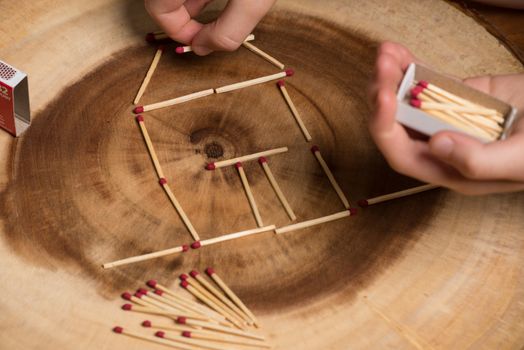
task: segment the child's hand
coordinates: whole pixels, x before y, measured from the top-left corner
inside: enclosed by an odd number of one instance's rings
[[[487,193],[519,191],[524,189],[524,118],[517,119],[513,133],[505,140],[484,144],[464,134],[453,132],[441,132],[431,137],[429,142],[410,137],[407,130],[395,120],[397,106],[396,91],[403,77],[403,73],[410,63],[417,60],[406,48],[399,44],[387,42],[380,45],[376,62],[375,75],[370,87],[370,97],[374,110],[369,126],[372,137],[392,168],[401,173],[429,183],[441,185],[466,194],[483,194]],[[517,108],[521,117],[524,110],[524,74],[466,79],[465,83],[511,104]]]
[[[154,20],[163,28],[168,36],[177,41],[187,44],[191,44],[194,52],[199,55],[206,55],[216,50],[232,51],[238,48],[271,7],[276,0],[230,0],[218,18],[213,22],[204,25],[193,19],[211,0],[145,0],[145,7]]]

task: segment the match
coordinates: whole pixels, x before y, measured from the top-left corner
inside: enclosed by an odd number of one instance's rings
[[[121,294],[121,297],[125,300],[130,301],[140,306],[150,308],[150,305],[144,301],[128,292],[125,292]]]
[[[253,196],[251,189],[244,170],[241,162],[238,162],[234,165],[237,169],[240,176],[241,180],[243,186],[250,205],[256,220],[258,227],[262,227],[263,226],[263,222],[259,212],[258,207]]]
[[[150,66],[142,83],[133,102],[133,104],[137,104],[144,93],[156,69],[162,55],[164,48],[164,46],[159,46],[155,54]]]
[[[183,337],[184,337],[210,341],[215,342],[225,343],[246,346],[261,348],[271,348],[270,344],[266,344],[258,341],[251,341],[232,338],[226,336],[222,336],[213,332],[212,334],[207,333],[203,333],[203,331],[190,331],[186,330],[181,332]]]
[[[178,304],[174,302],[169,299],[162,297],[162,293],[161,290],[159,295],[156,291],[152,293],[144,288],[141,288],[136,291],[141,294],[142,298],[147,297],[150,302],[155,302],[154,304],[160,308],[169,310],[173,309],[174,311],[187,316],[191,318],[203,320],[211,322],[216,321],[208,316],[197,313],[187,308],[182,304]]]
[[[254,45],[246,41],[245,40],[242,45],[252,52],[266,60],[277,67],[282,70],[284,69],[285,65],[279,61],[275,58],[271,56]]]
[[[198,347],[199,349],[222,350],[230,350],[230,349],[220,345],[212,344],[206,341],[202,341],[186,337],[178,336],[170,336],[166,335],[164,331],[157,331],[155,334],[156,337],[167,339],[177,343],[187,344],[188,345]]]
[[[219,243],[226,241],[240,238],[270,231],[275,230],[275,225],[270,225],[266,226],[253,229],[250,229],[234,233],[223,235],[221,236],[200,241],[200,246],[206,246]]]
[[[188,326],[200,327],[207,330],[212,330],[218,332],[236,335],[242,337],[265,341],[264,337],[259,335],[248,332],[243,330],[239,330],[210,323],[195,320],[191,320],[184,317],[179,317],[175,320],[177,324],[190,325]]]
[[[136,114],[150,111],[163,108],[182,103],[214,94],[214,89],[207,89],[179,97],[164,101],[142,106],[138,106],[134,108],[133,112]]]
[[[489,116],[490,115],[497,115],[497,111],[493,109],[489,109],[482,107],[463,106],[451,104],[424,102],[418,99],[411,99],[410,104],[414,107],[419,108],[425,110],[430,110],[451,111],[460,112],[471,113]]]
[[[364,207],[400,198],[431,190],[435,189],[441,186],[430,184],[419,186],[404,190],[388,194],[383,195],[368,199],[363,199],[358,201],[359,206]]]
[[[276,234],[282,234],[287,232],[294,231],[302,229],[329,222],[344,218],[344,217],[348,217],[356,214],[356,208],[351,208],[341,212],[326,216],[298,223],[278,228],[275,231]]]
[[[261,157],[266,157],[277,154],[287,152],[289,148],[285,147],[278,148],[265,151],[258,152],[253,154],[242,156],[226,160],[215,162],[208,163],[206,166],[206,170],[214,170],[223,167],[233,165],[239,162],[244,162],[253,160],[257,159]]]
[[[182,252],[186,252],[190,249],[188,245],[183,245],[176,247],[167,249],[151,253],[141,255],[127,258],[107,263],[106,263],[101,266],[105,269],[113,268],[119,266],[126,265],[134,263],[153,259]]]
[[[223,93],[244,88],[255,85],[265,83],[270,81],[279,79],[283,78],[287,76],[292,76],[295,72],[291,69],[286,69],[285,71],[270,75],[249,80],[220,87],[215,89],[216,94]]]
[[[145,39],[147,42],[152,43],[158,41],[169,39],[169,37],[165,32],[161,31],[154,31],[156,32],[151,32],[146,34]]]
[[[182,54],[193,51],[192,46],[188,45],[189,46],[177,46],[175,50],[177,54]],[[243,43],[246,43],[255,39],[255,35],[253,34],[249,34],[251,35],[248,35]]]
[[[176,345],[170,341],[155,337],[151,336],[141,335],[141,334],[126,330],[121,327],[117,326],[113,328],[113,331],[118,334],[123,334],[127,336],[143,340],[154,343],[160,344],[181,350],[194,350],[194,348],[192,347],[183,347],[177,344]]]
[[[231,300],[246,314],[250,317],[256,327],[259,327],[259,323],[254,315],[241,300],[227,285],[216,273],[214,269],[208,266],[205,271],[207,275],[213,279],[213,280]]]
[[[350,209],[350,204],[336,180],[333,174],[324,160],[319,149],[316,145],[311,148],[312,153],[314,154],[325,173],[329,180],[332,186],[336,192],[343,204],[346,209]]]
[[[285,86],[285,84],[284,80],[278,80],[277,84],[281,92],[293,115],[307,142],[311,142],[312,138],[303,121],[299,113],[291,99]]]
[[[153,145],[144,122],[144,118],[142,115],[138,115],[137,114],[136,119],[138,123],[145,142],[155,169],[159,178],[163,178],[165,177],[159,161],[157,156]]]
[[[276,180],[269,166],[265,157],[259,157],[259,161],[274,191],[285,210],[287,214],[292,221],[296,220],[296,216],[293,211],[288,202]]]

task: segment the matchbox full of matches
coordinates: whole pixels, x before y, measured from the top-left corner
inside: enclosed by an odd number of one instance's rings
[[[489,142],[505,139],[511,131],[512,125],[516,117],[517,112],[514,107],[489,95],[472,88],[460,82],[433,71],[423,66],[411,63],[406,72],[397,93],[398,106],[396,118],[403,125],[429,136],[445,130],[465,133],[484,142]]]
[[[4,62],[0,61],[0,127],[6,130],[14,136],[18,136],[26,130],[30,124],[30,111],[27,75]]]

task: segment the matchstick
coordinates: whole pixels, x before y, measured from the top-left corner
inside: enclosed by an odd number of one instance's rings
[[[171,190],[165,178],[161,178],[159,181],[170,200],[187,228],[195,241],[199,241],[200,239],[198,234],[194,228],[191,222]]]
[[[243,328],[242,324],[238,321],[236,317],[234,317],[228,312],[205,296],[198,290],[186,281],[182,281],[180,285],[199,300],[223,316],[233,324],[242,330]]]
[[[204,328],[206,330],[212,330],[218,332],[236,335],[242,337],[254,339],[259,340],[264,340],[266,339],[262,336],[242,330],[239,330],[222,326],[195,320],[191,320],[187,318],[183,317],[178,317],[175,323],[184,325],[186,324],[192,326]]]
[[[350,204],[336,180],[333,174],[324,160],[319,150],[318,146],[314,145],[311,149],[312,153],[314,154],[325,173],[334,189],[342,202],[345,208],[348,209],[350,208]]]
[[[375,204],[412,195],[422,192],[432,190],[440,187],[441,186],[430,184],[419,186],[404,190],[388,194],[383,195],[368,199],[363,199],[358,201],[359,206],[364,207]]]
[[[133,102],[136,105],[139,101],[146,89],[156,69],[162,55],[164,48],[164,46],[159,46],[155,54],[150,66],[142,83]]]
[[[136,114],[150,111],[163,108],[182,103],[214,94],[214,89],[208,89],[175,98],[168,100],[159,102],[152,104],[142,106],[138,106],[134,108],[133,112]]]
[[[286,212],[289,217],[292,221],[296,220],[296,216],[293,211],[284,195],[279,186],[269,166],[265,157],[259,157],[259,161],[275,193],[280,201]]]
[[[313,139],[312,138],[303,121],[299,114],[299,113],[291,99],[286,89],[284,80],[279,80],[277,83],[278,87],[279,87],[282,94],[292,113],[307,142],[311,141]]]
[[[127,258],[107,263],[106,263],[101,266],[105,269],[108,269],[119,266],[126,265],[138,262],[144,261],[161,257],[178,253],[182,252],[186,252],[190,249],[188,245],[184,245],[176,247],[167,249],[151,253],[141,255]]]
[[[282,234],[288,232],[302,229],[328,222],[344,218],[345,217],[351,216],[356,214],[356,208],[351,208],[341,212],[326,216],[294,224],[275,229],[275,234]]]
[[[258,227],[263,227],[263,222],[259,212],[258,207],[253,196],[250,186],[245,173],[241,162],[238,162],[234,165],[237,169],[240,176],[241,180],[243,186],[250,205],[256,220]]]
[[[144,118],[142,115],[138,115],[137,114],[136,119],[138,123],[145,142],[155,169],[159,178],[164,178],[164,174],[157,156],[153,145],[144,122]]]
[[[130,301],[140,306],[151,308],[150,304],[140,299],[128,292],[125,292],[121,294],[121,297],[125,300]]]
[[[152,336],[141,335],[141,334],[126,330],[121,327],[117,326],[113,328],[113,331],[118,334],[123,334],[127,336],[143,340],[154,343],[160,344],[181,350],[194,350],[194,348],[192,347],[185,347],[174,343],[170,341]]]
[[[216,333],[210,334],[203,334],[202,331],[192,331],[186,330],[181,332],[183,337],[184,337],[210,341],[215,342],[225,343],[246,346],[261,348],[271,348],[270,344],[261,343],[263,342],[253,340],[253,341],[237,339],[231,338],[227,336],[222,336]]]
[[[258,55],[269,62],[277,67],[282,70],[285,68],[284,64],[279,61],[275,58],[271,56],[254,45],[246,41],[242,43],[242,45],[252,52]]]
[[[156,32],[151,32],[146,34],[145,39],[147,42],[152,43],[158,41],[169,39],[169,37],[165,32],[161,31],[154,31]]]
[[[186,46],[177,46],[175,50],[177,54],[181,54],[193,51],[192,46],[188,45]],[[253,34],[251,34],[247,36],[244,42],[252,41],[255,39],[255,35]]]
[[[424,102],[417,99],[411,99],[410,104],[414,107],[419,108],[424,110],[428,109],[433,110],[450,111],[470,113],[478,114],[483,115],[496,115],[497,111],[493,109],[489,109],[482,107],[477,107],[463,106],[451,104],[438,103]]]
[[[258,152],[253,154],[242,156],[226,160],[215,162],[208,163],[206,166],[206,170],[214,170],[223,167],[233,165],[239,162],[244,162],[253,160],[257,159],[261,157],[266,157],[277,154],[287,152],[289,148],[285,147],[278,148],[265,151]]]
[[[224,294],[219,291],[200,274],[196,270],[192,270],[189,275],[203,287],[211,293],[217,298],[225,305],[228,307],[249,324],[253,324],[253,322],[247,314],[246,314],[226,297]]]
[[[283,78],[287,76],[291,76],[295,73],[292,69],[286,69],[285,71],[270,75],[253,79],[224,86],[215,89],[216,94],[223,93],[244,88],[255,85]]]
[[[192,346],[198,347],[199,349],[222,350],[230,350],[230,347],[226,347],[222,345],[218,344],[213,344],[206,341],[197,340],[186,337],[168,335],[163,331],[156,331],[155,336],[173,341],[173,342],[185,344]]]
[[[164,316],[175,320],[179,317],[181,317],[181,315],[172,311],[155,308],[141,306],[129,304],[124,304],[121,308],[125,311],[129,311],[146,314],[156,315],[160,316]],[[193,317],[185,316],[185,314],[183,317],[191,318]],[[199,321],[206,322],[202,320],[201,320],[197,320]]]
[[[274,230],[276,228],[275,225],[269,225],[267,226],[261,227],[253,229],[246,230],[234,233],[223,235],[221,236],[200,241],[200,246],[206,246],[219,243],[230,240],[237,239],[242,237],[249,236],[270,231]]]
[[[208,267],[205,271],[207,275],[213,279],[213,280],[231,300],[243,311],[248,315],[257,327],[259,327],[259,323],[254,315],[241,300],[226,284],[222,279],[218,276],[213,268]]]

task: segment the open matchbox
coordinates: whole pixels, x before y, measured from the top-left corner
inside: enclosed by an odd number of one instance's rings
[[[28,88],[28,83],[27,74],[24,73],[4,62],[0,61],[0,127],[6,130],[14,136],[20,136],[29,126],[31,121]]]
[[[446,130],[465,133],[456,127],[430,115],[421,110],[410,105],[410,91],[417,81],[425,80],[458,96],[485,107],[497,110],[503,115],[504,121],[502,126],[503,130],[497,140],[503,140],[510,134],[512,126],[516,118],[517,110],[510,105],[489,95],[472,88],[458,81],[436,72],[426,67],[411,63],[405,73],[397,93],[398,108],[397,109],[396,119],[403,125],[426,135],[430,136],[438,132]]]

